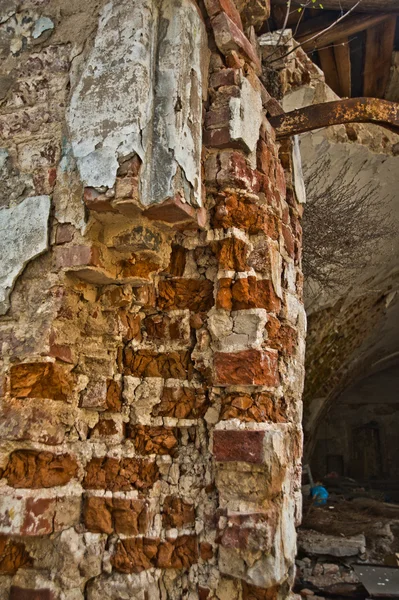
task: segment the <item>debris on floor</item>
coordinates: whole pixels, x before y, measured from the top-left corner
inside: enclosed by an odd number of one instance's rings
[[[350,599],[362,600],[377,597],[368,592],[355,565],[366,568],[391,567],[399,574],[399,504],[386,503],[363,491],[363,497],[356,497],[356,483],[350,486],[341,481],[340,486],[350,489],[349,493],[339,495],[326,486],[330,494],[325,506],[314,505],[314,500],[306,495],[304,499],[303,521],[298,533],[298,550],[296,583],[295,592],[309,600],[346,600]],[[353,498],[348,501],[347,496]]]

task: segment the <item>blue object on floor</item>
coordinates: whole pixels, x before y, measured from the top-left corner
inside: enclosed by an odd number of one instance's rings
[[[326,505],[329,494],[327,490],[323,487],[323,486],[319,485],[311,488],[311,497],[313,498],[313,502],[315,506],[322,506]]]

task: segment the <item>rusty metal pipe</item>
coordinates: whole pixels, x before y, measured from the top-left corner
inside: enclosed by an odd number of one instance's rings
[[[375,123],[399,134],[399,103],[373,98],[352,98],[313,105],[268,118],[276,133],[278,139],[325,127],[348,123]]]

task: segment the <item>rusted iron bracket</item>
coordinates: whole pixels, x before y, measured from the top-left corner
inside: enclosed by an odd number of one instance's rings
[[[358,122],[374,123],[399,134],[399,103],[373,98],[352,98],[313,105],[269,118],[271,124],[275,130],[277,138],[282,138],[329,126]]]

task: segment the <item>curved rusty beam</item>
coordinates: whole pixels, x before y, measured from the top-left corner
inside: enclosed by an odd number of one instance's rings
[[[268,118],[276,132],[277,138],[282,138],[329,126],[357,122],[375,123],[399,134],[399,103],[373,98],[352,98],[317,104],[272,117]]]

